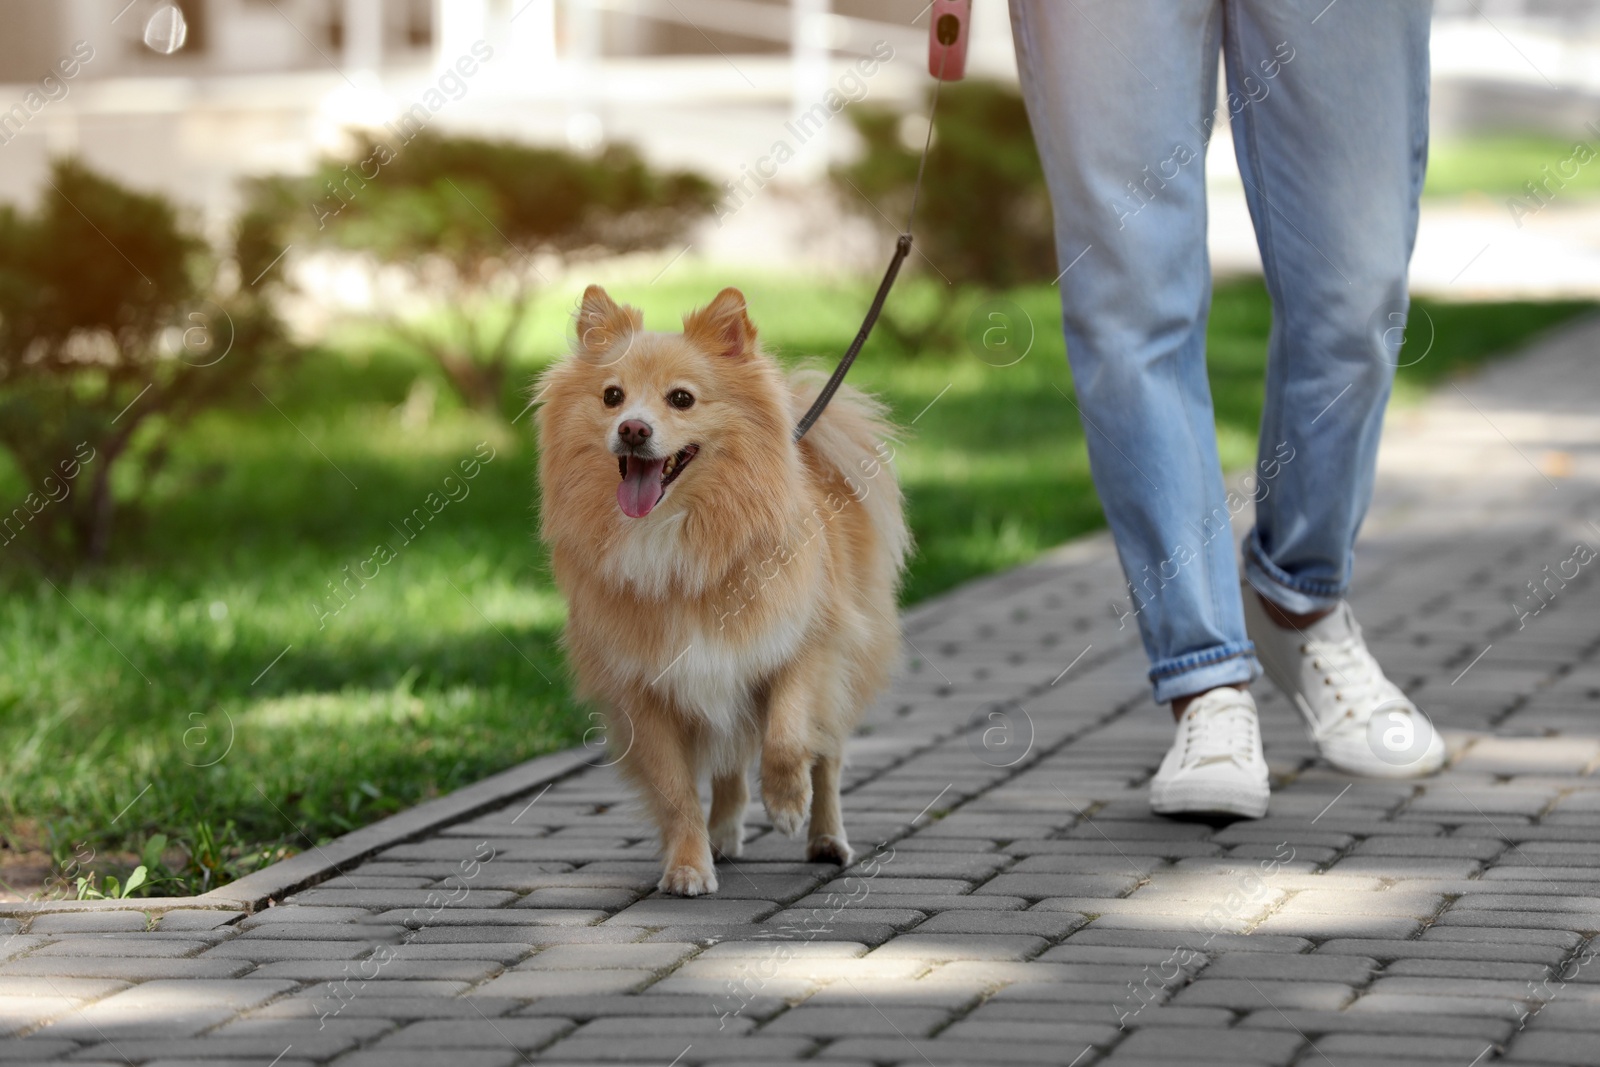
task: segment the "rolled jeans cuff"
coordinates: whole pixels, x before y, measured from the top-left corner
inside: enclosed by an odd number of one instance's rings
[[[1343,598],[1347,587],[1333,582],[1300,578],[1290,575],[1272,562],[1261,548],[1256,532],[1253,528],[1242,543],[1245,577],[1251,586],[1264,597],[1283,610],[1295,614],[1305,614],[1323,611],[1337,606]]]
[[[1160,705],[1182,697],[1197,695],[1221,686],[1247,683],[1261,676],[1261,668],[1254,654],[1254,645],[1247,641],[1242,643],[1229,643],[1160,662],[1150,670],[1149,676],[1154,688],[1154,700]]]

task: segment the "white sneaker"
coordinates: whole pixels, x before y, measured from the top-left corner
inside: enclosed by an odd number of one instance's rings
[[[1190,703],[1178,723],[1176,738],[1152,781],[1150,789],[1151,810],[1159,814],[1230,814],[1258,819],[1266,813],[1269,799],[1269,777],[1260,739],[1255,704],[1249,693],[1230,687],[1220,687],[1201,694]]]
[[[1384,674],[1365,644],[1348,603],[1343,602],[1329,615],[1302,630],[1279,627],[1268,615],[1253,588],[1245,584],[1242,591],[1248,632],[1267,675],[1301,712],[1324,759],[1350,774],[1382,778],[1407,778],[1431,774],[1441,767],[1447,752],[1429,720]]]

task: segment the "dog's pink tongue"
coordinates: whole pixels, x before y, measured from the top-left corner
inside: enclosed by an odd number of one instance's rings
[[[629,457],[627,461],[627,472],[617,488],[617,500],[622,511],[630,517],[639,518],[646,516],[660,500],[664,492],[661,483],[665,459],[650,460]]]

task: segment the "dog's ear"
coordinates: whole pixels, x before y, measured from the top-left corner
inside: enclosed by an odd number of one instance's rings
[[[576,333],[580,352],[595,355],[607,352],[642,328],[642,313],[636,308],[615,303],[606,291],[598,285],[590,285],[584,293],[577,316]]]
[[[705,307],[686,316],[684,320],[684,335],[706,350],[718,355],[738,359],[748,358],[755,350],[756,331],[747,314],[745,298],[739,290],[730,287],[723,290]]]

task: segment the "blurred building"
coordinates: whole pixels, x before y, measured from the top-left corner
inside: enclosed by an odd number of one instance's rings
[[[50,156],[70,153],[132,185],[166,192],[217,228],[231,215],[241,175],[303,171],[355,126],[379,127],[421,107],[428,123],[448,131],[487,133],[586,149],[606,140],[630,141],[656,162],[692,167],[720,181],[738,178],[783,136],[784,124],[843,86],[847,96],[919,108],[929,83],[925,70],[926,0],[0,0],[0,199],[27,202],[39,194]],[[1437,0],[1434,45],[1436,135],[1472,128],[1527,128],[1576,136],[1600,111],[1600,0]],[[759,247],[770,257],[791,256],[835,222],[765,196],[759,206],[707,240],[741,252]],[[1014,80],[1009,21],[1003,0],[976,0],[972,74]],[[848,121],[828,122],[783,168],[776,187],[804,187],[855,146]],[[1238,184],[1229,144],[1218,143],[1208,156],[1207,176],[1230,192]],[[870,77],[850,83],[851,65],[877,48],[894,52]],[[1241,221],[1238,254],[1253,255]]]
[[[36,194],[49,156],[71,152],[135,185],[163,189],[215,218],[227,213],[239,174],[303,170],[353,125],[379,126],[436,92],[429,119],[443,129],[489,132],[586,148],[606,139],[632,140],[652,158],[731,177],[791,114],[814,104],[854,60],[886,41],[898,57],[871,80],[871,95],[905,101],[926,87],[919,73],[925,29],[914,26],[922,0],[527,0],[0,0],[0,159],[0,198],[26,200]],[[1001,17],[983,50],[993,71],[1003,76],[1011,62],[1008,28]],[[839,144],[824,136],[792,168],[794,176],[819,173]],[[172,42],[173,7],[187,28],[181,49],[163,54]],[[73,77],[43,81],[64,60],[76,67]]]

